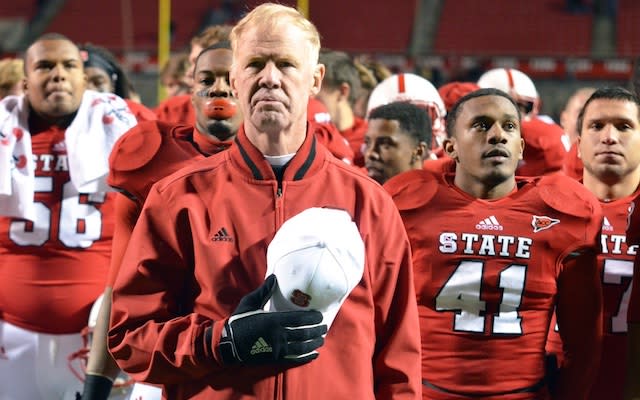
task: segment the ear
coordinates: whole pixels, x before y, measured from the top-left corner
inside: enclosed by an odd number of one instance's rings
[[[314,69],[313,74],[311,85],[312,85],[310,91],[311,96],[317,95],[320,91],[322,83],[323,78],[325,74],[325,66],[322,64],[317,64]]]
[[[430,152],[426,143],[422,141],[416,145],[416,146],[413,151],[412,159],[415,158],[421,160],[419,161],[424,161],[425,159],[429,157]]]
[[[457,153],[457,148],[455,138],[451,137],[452,138],[448,138],[444,139],[443,144],[443,149],[446,154],[447,154],[457,162],[459,161],[459,159]]]
[[[581,136],[578,136],[576,140],[577,151],[577,155],[579,159],[582,159],[581,154],[580,147],[581,149],[580,143],[581,145]]]
[[[523,158],[523,154],[525,146],[525,142],[524,139],[521,138],[520,140],[521,144],[520,154],[519,155],[518,160],[522,160]]]
[[[343,83],[340,84],[339,91],[339,100],[349,101],[348,100],[351,90],[351,88],[349,84],[343,82]]]
[[[233,61],[230,69],[229,72],[229,82],[231,89],[233,97],[238,98],[238,94],[236,84],[237,82],[236,77],[236,73],[235,68],[236,70],[236,65]]]
[[[28,88],[27,80],[25,76],[23,79],[22,77],[22,83],[23,91],[25,91],[26,92]]]

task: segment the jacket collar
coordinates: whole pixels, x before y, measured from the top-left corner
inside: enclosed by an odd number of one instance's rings
[[[240,166],[242,170],[251,175],[254,179],[261,180],[275,180],[276,178],[271,166],[260,151],[250,142],[245,133],[243,124],[239,130],[235,139],[235,145],[229,151],[230,157],[235,164]],[[317,141],[308,123],[304,142],[286,168],[283,178],[284,181],[294,181],[302,179],[306,176],[313,174],[321,167],[326,157],[326,151]]]

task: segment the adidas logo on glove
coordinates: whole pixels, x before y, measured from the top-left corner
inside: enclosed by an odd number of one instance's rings
[[[254,355],[262,353],[269,353],[273,351],[272,347],[261,337],[254,343],[250,351],[250,355]]]

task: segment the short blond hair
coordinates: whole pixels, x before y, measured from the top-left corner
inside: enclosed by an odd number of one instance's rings
[[[314,24],[303,16],[299,11],[291,7],[273,3],[264,3],[255,8],[245,16],[235,25],[230,34],[231,45],[234,55],[236,55],[237,45],[242,35],[249,29],[259,25],[268,30],[276,30],[285,22],[290,23],[304,33],[308,41],[313,64],[317,64],[320,50],[320,36],[318,31]]]
[[[0,60],[0,98],[6,96],[15,85],[24,79],[24,63],[22,59],[7,58]]]

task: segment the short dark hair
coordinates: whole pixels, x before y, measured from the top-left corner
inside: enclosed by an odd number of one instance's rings
[[[514,107],[516,109],[519,122],[521,119],[521,114],[520,109],[514,99],[505,92],[501,90],[493,88],[482,88],[469,93],[462,97],[453,105],[446,118],[446,129],[448,138],[453,136],[454,128],[463,105],[468,101],[477,98],[487,96],[498,96],[507,99]]]
[[[422,108],[408,102],[393,102],[378,107],[372,110],[368,118],[369,120],[376,119],[397,120],[401,129],[409,134],[417,143],[425,142],[430,149],[432,137],[432,124],[428,113]]]
[[[320,53],[319,58],[319,63],[325,65],[325,75],[323,79],[323,85],[332,88],[337,88],[344,83],[348,84],[350,88],[349,99],[348,99],[350,106],[354,105],[361,91],[361,85],[360,74],[351,56],[345,52],[335,51],[327,49],[323,49]]]
[[[95,45],[91,43],[85,43],[79,47],[83,60],[84,68],[94,67],[103,70],[111,80],[113,85],[115,94],[124,99],[130,98],[130,79],[122,66],[113,53],[101,46]]]
[[[628,90],[622,87],[604,87],[596,90],[587,100],[578,115],[576,127],[578,136],[581,135],[584,118],[588,105],[593,101],[600,99],[612,100],[627,101],[635,104],[638,113],[638,117],[640,120],[640,99],[634,94]]]
[[[201,56],[206,52],[218,49],[225,49],[232,50],[230,42],[227,40],[222,40],[222,41],[215,43],[214,44],[203,49],[198,55],[194,63],[193,75],[195,78],[195,73],[198,62]]]
[[[27,59],[29,51],[36,43],[43,41],[53,41],[55,40],[66,41],[77,47],[77,45],[65,35],[55,32],[50,32],[42,35],[36,38],[29,46],[24,53],[23,58],[23,71],[26,77],[27,73]]]

